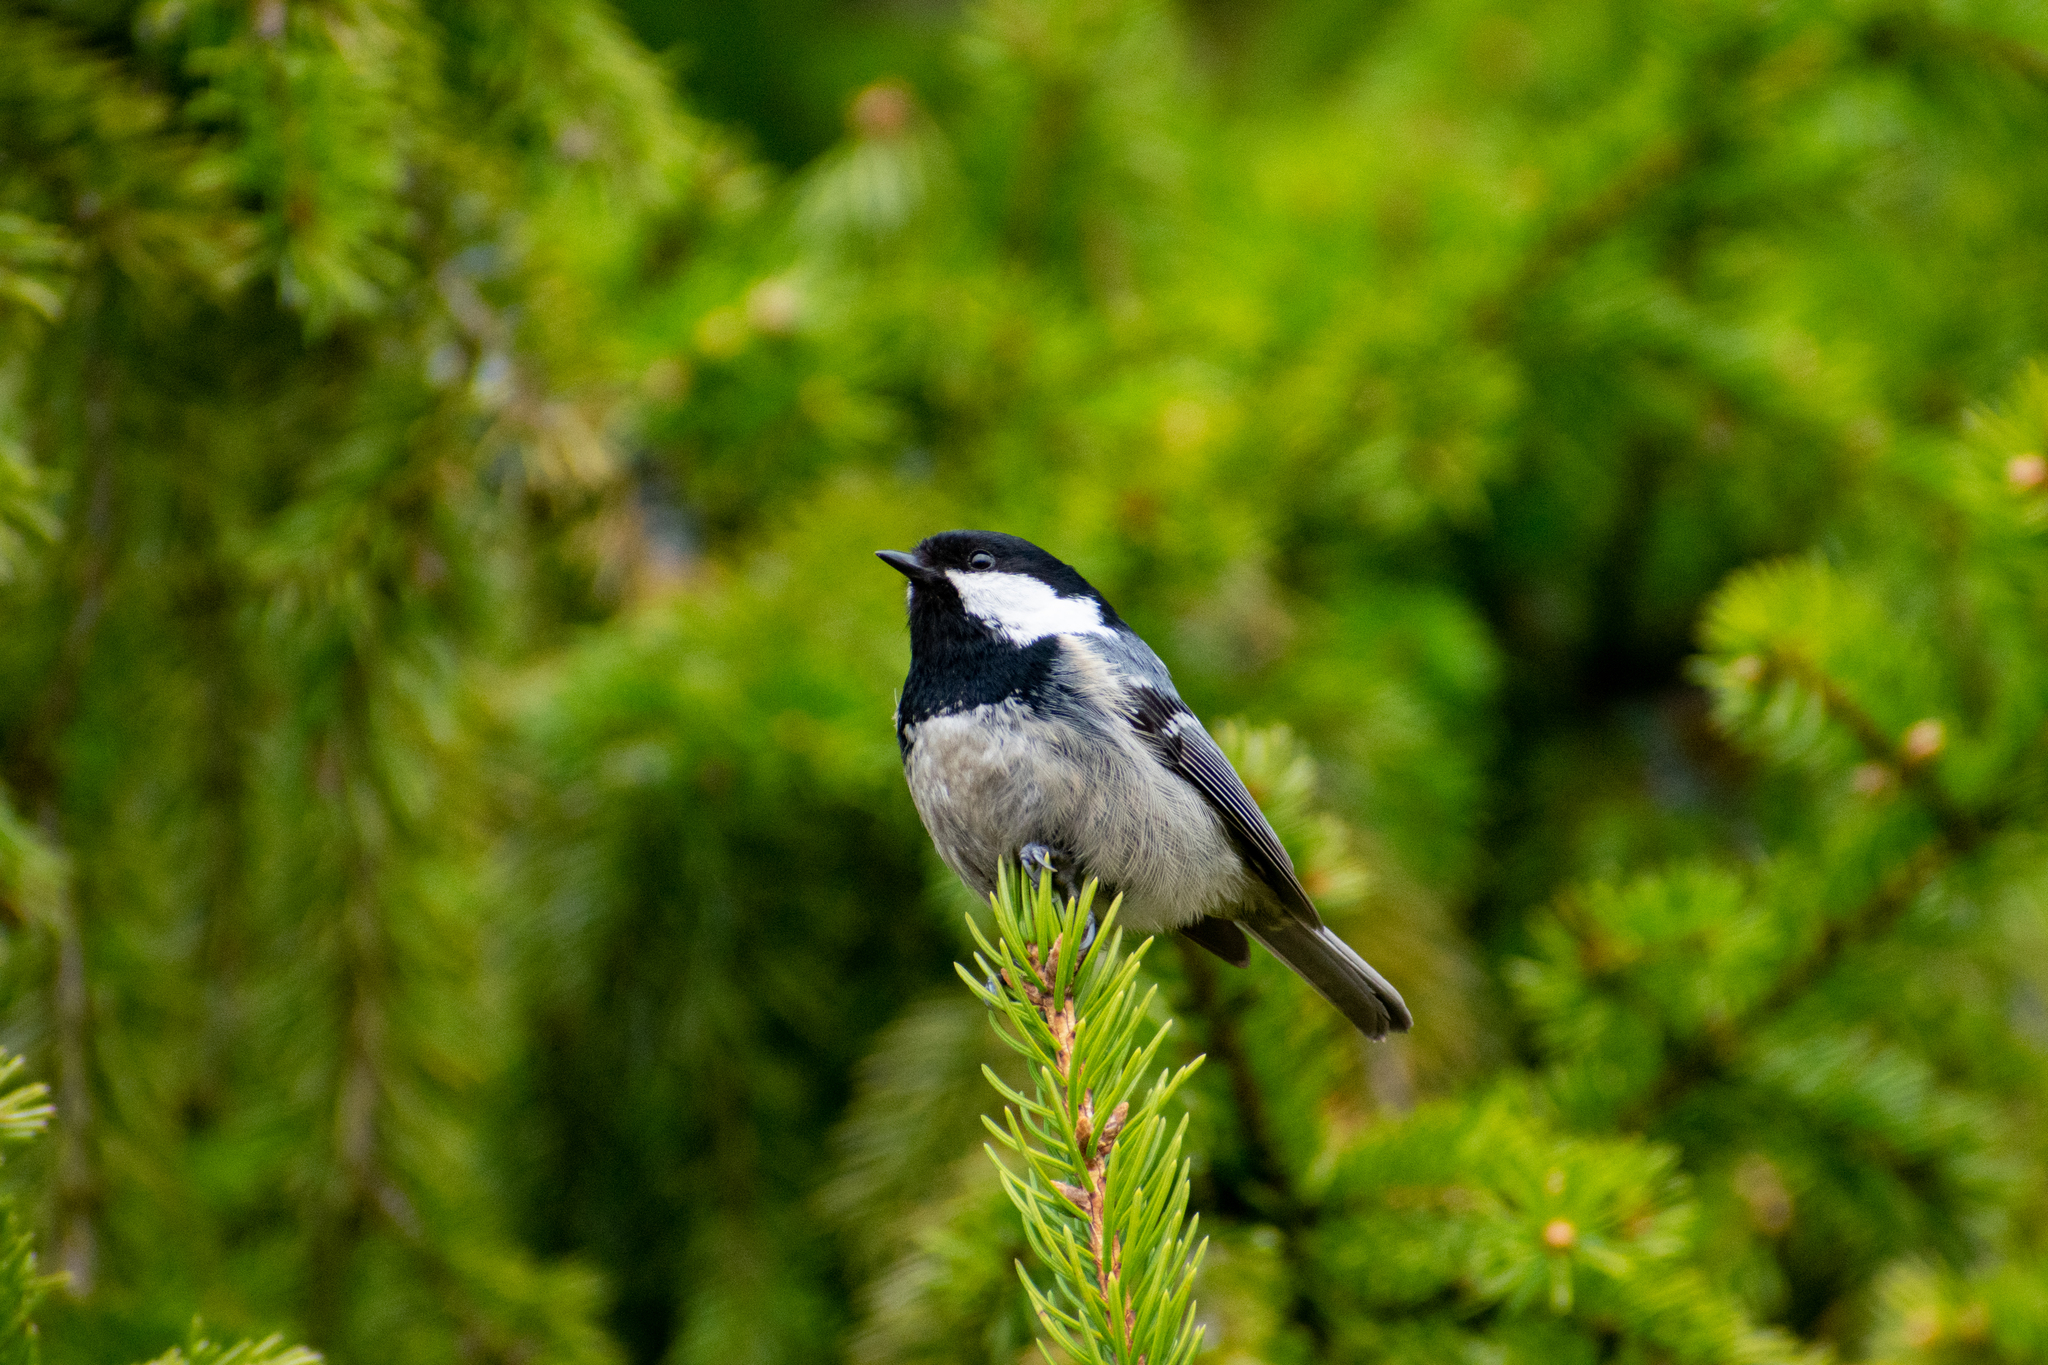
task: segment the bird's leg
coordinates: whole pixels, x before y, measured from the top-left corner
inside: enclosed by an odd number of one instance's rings
[[[1072,856],[1042,843],[1035,842],[1024,845],[1019,851],[1019,859],[1026,876],[1035,888],[1045,871],[1051,873],[1055,892],[1063,902],[1070,902],[1078,898],[1080,890],[1075,872],[1075,861]],[[1087,917],[1085,930],[1078,951],[1084,955],[1093,944],[1098,929],[1092,908]]]

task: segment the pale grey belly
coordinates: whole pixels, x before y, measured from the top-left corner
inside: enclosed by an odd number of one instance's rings
[[[1158,762],[1134,734],[1105,736],[1085,745],[1059,743],[1069,732],[1036,718],[1014,701],[923,721],[911,728],[906,773],[913,800],[943,859],[968,885],[984,895],[993,889],[998,861],[1037,841],[1076,856],[1082,873],[1125,895],[1119,922],[1141,932],[1157,932],[1269,899],[1262,886],[1247,874],[1220,820],[1196,790]]]

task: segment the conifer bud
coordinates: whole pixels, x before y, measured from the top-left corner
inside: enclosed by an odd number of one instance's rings
[[[1735,1169],[1732,1182],[1735,1192],[1747,1207],[1754,1226],[1766,1235],[1774,1237],[1784,1234],[1791,1225],[1794,1211],[1792,1195],[1776,1163],[1761,1154],[1753,1153],[1744,1158]]]
[[[1577,1235],[1575,1225],[1562,1217],[1547,1223],[1542,1234],[1545,1244],[1552,1249],[1558,1251],[1569,1250],[1576,1242]]]
[[[2048,480],[2048,462],[2040,453],[2027,453],[2013,456],[2006,464],[2006,475],[2009,483],[2016,491],[2025,492],[2038,488]]]
[[[1906,731],[1901,743],[1902,752],[1910,763],[1924,762],[1938,755],[1945,746],[1945,727],[1939,719],[1928,718],[1917,722]]]
[[[795,332],[802,319],[804,300],[796,285],[786,278],[771,278],[756,285],[748,294],[745,307],[747,320],[756,330],[769,335],[783,336]]]
[[[1924,1350],[1936,1345],[1943,1337],[1943,1326],[1938,1313],[1927,1309],[1922,1309],[1910,1314],[1904,1325],[1904,1335],[1909,1345],[1917,1349]]]
[[[849,121],[860,136],[867,139],[887,139],[900,136],[908,130],[913,117],[914,103],[908,88],[896,81],[881,81],[866,87],[854,98],[849,113]]]

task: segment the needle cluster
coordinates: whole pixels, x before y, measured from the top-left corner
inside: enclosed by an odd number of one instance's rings
[[[1028,1243],[1051,1277],[1043,1286],[1020,1264],[1020,1275],[1045,1334],[1066,1359],[1098,1365],[1175,1365],[1192,1359],[1202,1340],[1191,1294],[1205,1244],[1196,1240],[1196,1219],[1188,1218],[1188,1164],[1181,1154],[1186,1114],[1170,1129],[1165,1107],[1201,1059],[1170,1073],[1151,1066],[1172,1022],[1151,1020],[1156,987],[1138,993],[1135,976],[1152,939],[1125,954],[1112,902],[1091,942],[1086,936],[1096,886],[1062,902],[1046,878],[1035,888],[1007,867],[992,898],[993,935],[969,920],[977,945],[974,971],[960,966],[960,975],[985,1003],[998,1034],[1028,1060],[1034,1094],[1026,1095],[984,1067],[988,1080],[1007,1100],[1002,1121],[983,1119],[1003,1150],[987,1148],[1023,1221]]]

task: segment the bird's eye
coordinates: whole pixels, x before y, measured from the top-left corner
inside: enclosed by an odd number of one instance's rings
[[[968,563],[970,569],[978,571],[985,571],[993,568],[995,563],[994,555],[986,551],[979,551],[970,556]]]

